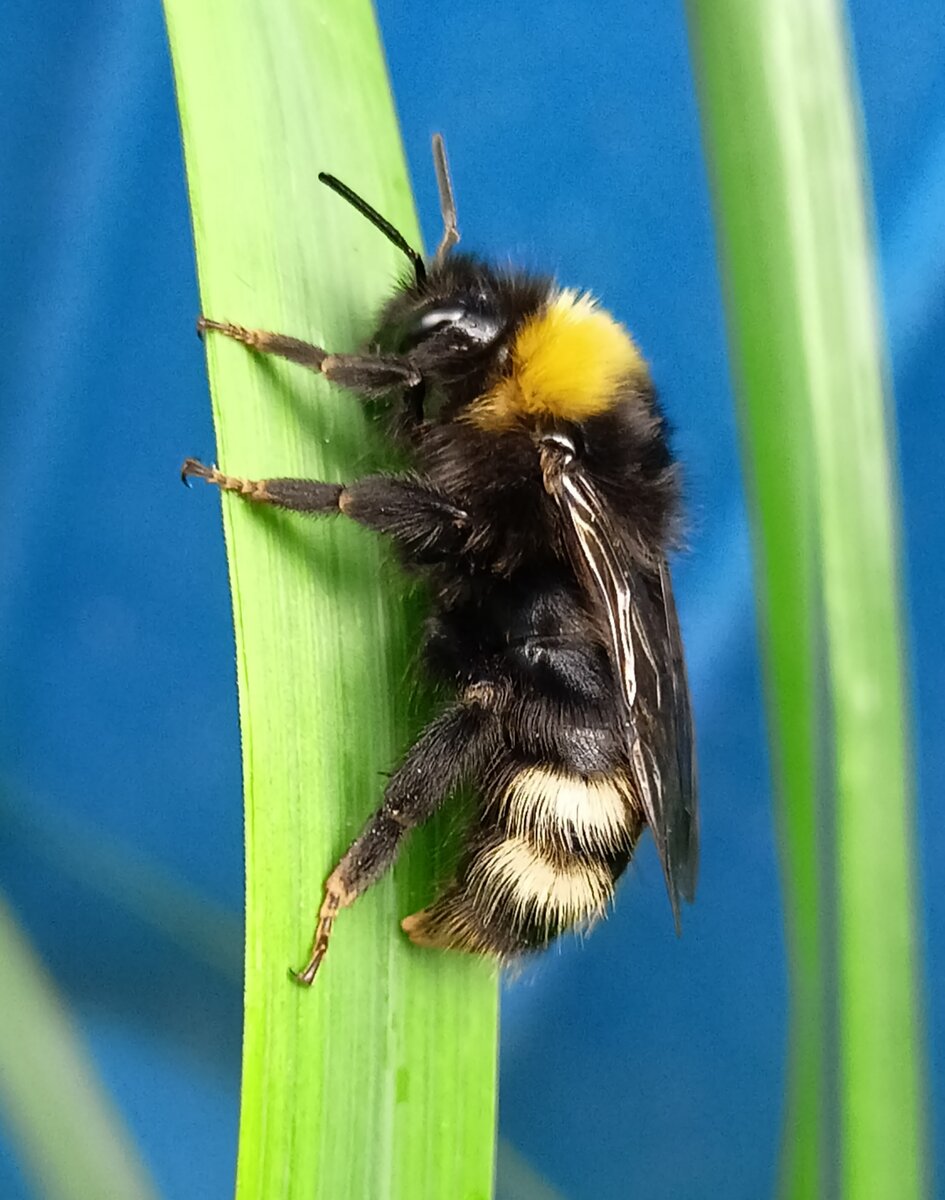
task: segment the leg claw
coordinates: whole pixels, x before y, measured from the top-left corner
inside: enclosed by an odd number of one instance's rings
[[[209,482],[211,481],[215,472],[215,468],[207,466],[198,460],[193,458],[188,458],[183,463],[180,474],[182,483],[189,488],[190,485],[188,481],[191,477],[201,478]]]
[[[196,326],[198,335],[202,340],[206,332],[215,332],[240,342],[247,346],[252,347],[257,346],[257,338],[253,331],[249,330],[242,326],[229,322],[221,322],[213,320],[202,315],[197,318]]]
[[[317,972],[320,966],[323,956],[321,956],[309,962],[303,969],[299,970],[289,968],[288,973],[291,980],[298,985],[304,987],[310,987],[313,983]]]

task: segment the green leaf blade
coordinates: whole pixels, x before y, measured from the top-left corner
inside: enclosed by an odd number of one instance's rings
[[[325,877],[380,799],[384,779],[418,730],[407,683],[419,640],[418,614],[386,549],[357,527],[256,509],[224,496],[224,520],[234,602],[246,807],[247,885],[246,1007],[238,1198],[253,1198],[490,1196],[494,1137],[497,987],[494,970],[482,963],[411,948],[397,926],[399,918],[429,902],[448,865],[443,858],[446,821],[418,831],[394,873],[339,917],[329,955],[312,989],[293,988],[286,971],[304,960]],[[208,316],[293,334],[335,350],[351,350],[370,332],[373,316],[405,269],[405,260],[366,221],[316,181],[318,170],[328,170],[361,192],[415,244],[419,241],[372,10],[368,4],[246,0],[236,5],[166,0],[195,225],[202,304]],[[237,344],[207,338],[220,464],[236,475],[348,479],[383,464],[386,452],[357,402],[297,367],[254,357]]]

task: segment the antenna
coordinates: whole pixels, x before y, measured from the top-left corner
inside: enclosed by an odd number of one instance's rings
[[[434,258],[434,266],[440,266],[449,252],[461,240],[457,225],[457,218],[455,200],[444,141],[441,133],[434,133],[432,140],[432,149],[440,201],[441,213],[444,227],[442,237]]]
[[[381,232],[400,250],[408,257],[413,265],[417,283],[421,285],[426,281],[426,269],[422,256],[410,246],[401,233],[358,194],[331,174],[321,172],[318,176],[319,181],[324,184],[345,200]]]

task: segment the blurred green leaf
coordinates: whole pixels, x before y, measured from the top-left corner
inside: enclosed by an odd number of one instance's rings
[[[117,1110],[101,1085],[94,1066],[55,987],[40,964],[5,901],[0,897],[0,1069],[0,1109],[26,1170],[44,1200],[156,1200],[157,1193]]]
[[[517,1149],[504,1139],[500,1139],[498,1144],[497,1161],[496,1200],[564,1200],[563,1196],[546,1181]]]
[[[31,794],[27,802],[3,790],[0,794],[0,822],[5,837],[17,837],[42,870],[60,873],[100,896],[112,901],[191,955],[199,963],[212,967],[233,984],[242,983],[242,918],[188,883],[167,865],[142,854],[139,848],[115,836],[112,832],[58,804],[44,803]]]
[[[780,791],[793,986],[792,1085],[786,1127],[783,1194],[797,1200],[841,1191],[846,1200],[910,1200],[926,1191],[922,1046],[918,1018],[911,791],[901,653],[897,509],[884,407],[885,364],[864,181],[867,177],[842,10],[833,0],[748,3],[742,0],[689,0],[692,44],[704,107],[705,138],[716,194],[750,487],[757,514],[758,564]],[[832,1071],[826,989],[838,979],[840,1179],[828,1154],[832,1115],[826,1105]],[[831,768],[832,839],[824,843],[818,801],[818,766]],[[832,971],[826,915],[837,914],[838,973]],[[825,844],[836,844],[836,861],[822,870]]]

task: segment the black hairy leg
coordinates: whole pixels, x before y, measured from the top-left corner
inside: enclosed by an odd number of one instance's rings
[[[294,977],[299,983],[310,986],[326,953],[336,915],[384,875],[394,863],[404,834],[426,822],[463,779],[475,774],[493,753],[498,734],[493,715],[479,703],[471,702],[454,705],[428,725],[386,786],[383,802],[329,876],[318,915],[308,962]]]
[[[387,476],[369,476],[344,487],[339,502],[340,511],[353,520],[391,538],[398,546],[405,558],[415,563],[430,563],[448,559],[462,552],[471,526],[469,514],[466,510],[453,504],[438,488],[422,478],[403,478]]]
[[[215,332],[242,343],[256,352],[278,356],[322,375],[330,381],[370,398],[381,397],[398,388],[416,388],[422,381],[421,371],[407,357],[390,354],[333,354],[318,346],[290,336],[267,331],[249,329],[229,322],[217,322],[201,316],[197,323],[198,333]]]
[[[248,500],[306,513],[341,513],[362,525],[389,536],[397,543],[408,558],[415,562],[432,562],[459,552],[466,537],[469,517],[466,511],[452,504],[444,494],[423,479],[385,476],[369,476],[348,485],[293,478],[253,480],[227,475],[194,459],[187,459],[182,468],[182,479],[200,478],[227,491],[233,491]]]

